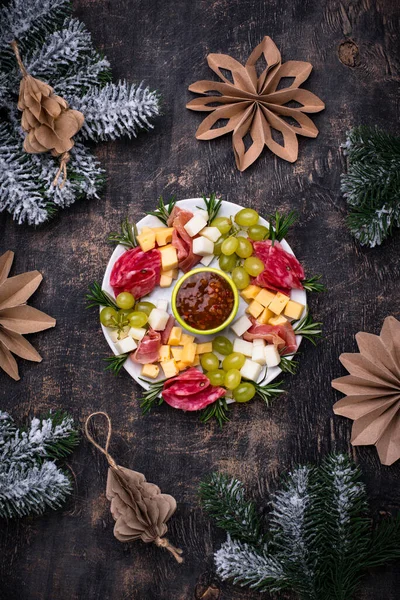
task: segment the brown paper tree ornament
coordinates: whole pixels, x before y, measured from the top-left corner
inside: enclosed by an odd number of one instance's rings
[[[362,445],[376,445],[381,464],[390,465],[400,458],[400,323],[392,315],[385,319],[380,335],[359,332],[356,337],[360,353],[345,353],[340,356],[340,361],[351,375],[332,380],[332,386],[346,395],[333,406],[335,414],[344,416],[353,420],[351,443],[355,446]]]
[[[260,44],[255,48],[244,66],[230,56],[221,54],[210,54],[207,58],[208,64],[223,82],[201,80],[189,86],[189,91],[205,95],[205,97],[192,100],[186,106],[191,110],[212,112],[200,125],[196,133],[196,138],[200,140],[210,140],[232,132],[233,148],[238,169],[243,172],[259,157],[265,145],[278,156],[292,163],[298,158],[298,144],[297,135],[315,138],[318,134],[318,130],[312,121],[305,113],[315,113],[324,109],[325,105],[318,97],[309,91],[298,87],[308,78],[313,66],[309,62],[291,61],[282,64],[280,52],[270,37],[266,36]],[[261,58],[265,59],[266,66],[259,76],[257,73],[257,63]],[[278,89],[283,78],[293,78],[289,86]],[[249,134],[252,142],[247,151],[244,140]],[[273,137],[280,134],[283,141],[281,145]],[[222,70],[231,72],[232,80],[226,77]],[[300,107],[291,106],[295,101]],[[221,119],[222,125],[217,125]]]
[[[64,174],[60,186],[64,186],[67,174],[66,167],[70,157],[69,152],[74,145],[73,137],[81,128],[84,122],[84,115],[79,111],[70,109],[67,102],[61,97],[56,95],[50,85],[35,78],[28,73],[21,59],[17,44],[14,40],[11,44],[22,74],[18,104],[18,108],[22,113],[21,126],[27,134],[24,141],[24,150],[28,153],[39,153],[50,152],[54,156],[60,156],[60,167],[52,184],[57,185],[60,174]]]
[[[176,501],[172,496],[162,493],[159,487],[154,484],[147,482],[144,475],[135,471],[119,466],[110,455],[108,451],[112,430],[110,417],[102,411],[91,414],[85,421],[85,432],[90,442],[94,444],[106,457],[109,464],[106,489],[106,498],[111,501],[111,513],[115,521],[114,535],[120,542],[128,542],[140,539],[146,543],[153,543],[168,550],[179,563],[183,562],[182,551],[174,546],[164,537],[168,530],[166,523],[176,510]],[[89,421],[97,415],[102,415],[107,419],[108,429],[105,448],[101,447],[93,438],[88,429]]]
[[[8,251],[0,257],[0,368],[15,380],[20,380],[18,366],[13,354],[30,361],[40,362],[42,358],[34,348],[22,335],[41,331],[55,326],[55,319],[36,309],[25,304],[41,283],[42,275],[37,271],[28,272],[12,277],[8,277],[14,257],[14,252]]]

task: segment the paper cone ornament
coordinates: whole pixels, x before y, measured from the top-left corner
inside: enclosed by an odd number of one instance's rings
[[[237,166],[240,171],[244,171],[259,157],[265,145],[278,156],[292,163],[298,158],[298,144],[297,135],[315,138],[318,134],[318,130],[312,121],[305,113],[315,113],[324,109],[325,105],[316,95],[299,87],[308,77],[313,67],[309,62],[291,61],[282,64],[280,52],[272,40],[266,36],[261,43],[255,48],[244,66],[230,56],[221,54],[210,54],[207,58],[208,64],[223,82],[209,81],[199,81],[189,86],[190,91],[205,95],[205,97],[192,100],[186,106],[191,110],[212,112],[200,125],[196,133],[196,138],[200,140],[210,140],[232,132],[233,147]],[[260,75],[257,75],[257,62],[264,57],[266,66]],[[295,78],[288,87],[278,88],[282,78]],[[244,139],[248,134],[251,139],[251,146],[246,150]],[[229,71],[232,77],[232,81],[223,74],[222,70]],[[280,136],[283,144],[279,144],[273,137]],[[296,102],[300,107],[288,106]],[[218,126],[220,119],[222,124]]]
[[[27,301],[38,287],[42,280],[42,275],[37,271],[28,272],[12,277],[8,277],[14,257],[14,252],[8,251],[0,257],[0,367],[11,377],[16,380],[20,380],[18,366],[13,354],[30,361],[40,362],[42,358],[30,343],[22,335],[37,332],[56,326],[56,321],[52,317],[32,307],[26,305]]]
[[[379,336],[362,332],[357,333],[356,338],[360,353],[345,353],[340,356],[340,361],[351,375],[332,380],[332,386],[347,396],[334,404],[334,413],[354,420],[351,442],[354,446],[363,445],[375,445],[377,449],[381,463],[385,465],[390,465],[400,458],[400,322],[390,315],[385,320]]]
[[[85,424],[85,431],[88,438],[106,457],[109,464],[106,491],[106,498],[111,501],[111,514],[116,522],[114,528],[114,535],[120,542],[128,542],[140,539],[146,543],[153,543],[168,550],[179,563],[183,562],[180,549],[176,548],[164,537],[168,530],[166,523],[176,510],[176,501],[172,496],[162,493],[159,487],[154,484],[147,482],[144,475],[126,468],[119,466],[109,454],[108,450],[112,432],[110,419],[105,412],[95,412],[88,417]],[[97,415],[102,415],[107,419],[108,430],[105,448],[101,447],[93,438],[89,432],[88,427],[89,421]]]

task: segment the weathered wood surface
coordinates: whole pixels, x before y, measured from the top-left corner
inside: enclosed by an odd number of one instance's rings
[[[188,600],[199,597],[213,581],[225,600],[254,600],[258,593],[220,583],[214,576],[212,553],[223,539],[199,508],[197,490],[200,480],[214,469],[240,477],[264,508],[279,475],[299,461],[318,461],[323,454],[336,448],[353,453],[362,466],[373,510],[399,508],[400,464],[382,468],[373,447],[354,451],[349,444],[351,422],[332,415],[332,405],[339,396],[330,386],[331,379],[345,373],[337,358],[342,351],[355,351],[354,335],[359,329],[378,333],[385,315],[399,316],[399,233],[379,249],[360,249],[345,228],[346,207],[338,188],[345,162],[339,147],[349,126],[363,123],[398,129],[398,9],[396,0],[308,0],[224,0],[126,1],[76,0],[76,14],[86,22],[97,44],[111,60],[115,76],[145,82],[162,93],[164,113],[150,133],[99,146],[97,152],[108,173],[107,188],[98,202],[81,202],[38,230],[18,226],[7,216],[0,217],[0,250],[12,249],[17,253],[13,273],[38,268],[45,278],[32,303],[57,318],[57,329],[30,336],[45,360],[39,365],[20,361],[21,382],[15,384],[0,372],[0,405],[18,420],[51,408],[66,408],[81,422],[92,410],[107,410],[115,427],[111,451],[121,464],[138,469],[178,499],[178,509],[170,524],[170,539],[184,549],[186,562],[178,567],[167,553],[142,544],[122,545],[113,538],[109,505],[105,497],[106,460],[84,440],[70,462],[76,477],[75,495],[64,511],[35,519],[25,519],[1,525],[1,597],[5,600]],[[312,315],[325,323],[325,340],[316,348],[304,343],[297,377],[286,376],[287,395],[268,409],[258,401],[239,407],[223,430],[200,424],[196,416],[164,408],[142,418],[136,401],[139,389],[124,371],[118,378],[103,372],[103,357],[109,353],[95,314],[85,311],[83,297],[90,282],[101,279],[111,251],[105,237],[127,215],[138,220],[161,193],[186,198],[215,190],[225,199],[254,207],[265,214],[275,208],[299,210],[301,219],[288,238],[309,275],[322,273],[329,292],[310,299]],[[286,59],[309,60],[315,68],[305,86],[326,101],[327,109],[313,118],[321,131],[317,140],[301,139],[299,159],[293,166],[265,151],[260,160],[243,174],[236,170],[229,137],[199,143],[193,136],[202,116],[186,110],[189,83],[212,76],[204,59],[209,52],[225,52],[243,61],[264,35],[271,35]],[[369,574],[362,583],[357,600],[396,600],[399,596],[400,573],[398,565]]]

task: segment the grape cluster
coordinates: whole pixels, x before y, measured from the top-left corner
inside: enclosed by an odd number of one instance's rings
[[[139,301],[135,303],[135,299],[131,293],[127,292],[121,292],[116,298],[116,304],[119,310],[112,307],[106,307],[101,310],[100,315],[100,321],[104,327],[116,328],[121,331],[123,327],[128,326],[138,328],[143,327],[147,324],[150,313],[155,308],[155,305],[149,302]]]

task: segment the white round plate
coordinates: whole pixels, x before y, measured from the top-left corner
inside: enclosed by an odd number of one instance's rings
[[[113,290],[109,282],[112,269],[116,261],[126,250],[122,245],[118,245],[115,249],[111,257],[106,269],[101,288],[114,297]],[[170,288],[164,288],[156,287],[151,294],[140,300],[154,302],[161,299],[168,299],[168,312],[172,314],[171,303],[172,290],[177,281],[176,279]],[[124,367],[136,382],[143,388],[148,389],[149,385],[140,380],[142,365],[137,364],[129,359],[124,363]],[[206,208],[204,204],[203,198],[196,198],[177,201],[176,205],[184,209],[193,211],[199,208]],[[244,207],[234,203],[223,201],[217,216],[233,216]],[[147,215],[136,224],[139,230],[144,226],[151,227],[155,227],[163,225],[157,218],[151,215]],[[258,381],[264,380],[264,383],[269,383],[279,375],[282,370],[278,367],[268,368],[267,377],[264,368]],[[305,290],[291,290],[290,298],[304,305],[308,304]],[[107,341],[114,354],[116,354],[115,345],[110,336],[107,328],[102,325],[102,330]],[[235,320],[244,314],[247,304],[241,297],[238,312]],[[286,241],[282,239],[281,243],[284,249],[289,253],[294,255],[294,253]],[[233,340],[235,336],[228,327],[228,330],[220,333]],[[260,216],[259,223],[268,227],[268,222]],[[206,341],[210,340],[215,336],[201,336],[201,341]],[[209,266],[218,267],[218,258],[215,258]],[[296,336],[297,345],[300,345],[302,336]],[[178,280],[183,273],[179,271]],[[158,379],[163,379],[161,374]]]

